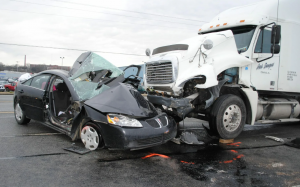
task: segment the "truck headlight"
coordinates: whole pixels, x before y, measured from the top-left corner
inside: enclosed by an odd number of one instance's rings
[[[207,50],[209,50],[213,48],[213,41],[209,39],[206,39],[203,43],[203,47]]]
[[[130,118],[126,116],[115,114],[108,114],[107,116],[107,120],[109,124],[117,125],[123,127],[143,127],[141,123],[137,120],[132,118]]]

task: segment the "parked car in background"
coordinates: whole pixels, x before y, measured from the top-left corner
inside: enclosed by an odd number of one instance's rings
[[[0,92],[4,92],[5,91],[5,87],[1,84],[0,85]]]
[[[5,91],[9,92],[10,91],[15,91],[15,87],[17,86],[17,82],[12,82],[12,83],[4,85],[5,89]]]
[[[5,89],[4,85],[9,83],[5,80],[1,80],[0,78],[0,92],[4,92],[5,90]]]
[[[14,108],[16,121],[20,124],[26,124],[32,119],[69,136],[74,140],[81,139],[87,149],[94,150],[99,147],[106,147],[110,149],[128,149],[132,150],[150,147],[162,144],[174,138],[177,133],[177,127],[175,121],[170,117],[158,110],[139,93],[134,86],[139,80],[134,76],[124,77],[124,72],[100,56],[92,52],[85,52],[75,62],[70,72],[62,70],[47,70],[40,73],[23,82],[19,83],[14,94]]]

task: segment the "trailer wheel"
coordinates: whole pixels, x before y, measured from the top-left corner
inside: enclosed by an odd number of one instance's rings
[[[246,118],[246,108],[244,103],[242,99],[234,95],[230,94],[226,95],[224,95],[219,97],[215,102],[212,108],[209,121],[210,129],[218,136],[223,139],[232,139],[237,137],[242,131],[244,127]]]

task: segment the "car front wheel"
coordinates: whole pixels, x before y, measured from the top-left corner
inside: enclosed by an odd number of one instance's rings
[[[104,143],[99,129],[95,124],[88,122],[81,130],[80,136],[82,141],[85,146],[86,149],[95,150],[99,147],[100,148],[102,148]]]
[[[246,108],[244,103],[242,99],[237,96],[229,94],[228,95],[224,95],[218,98],[215,102],[213,106],[211,111],[209,124],[212,131],[221,138],[224,139],[232,139],[237,137],[242,131],[244,127],[246,119]]]
[[[26,116],[20,106],[18,102],[17,104],[16,102],[14,110],[15,118],[18,124],[22,125],[27,124],[30,122],[30,119],[26,117]]]

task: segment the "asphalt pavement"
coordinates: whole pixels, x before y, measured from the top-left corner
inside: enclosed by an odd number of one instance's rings
[[[98,150],[82,155],[66,151],[62,148],[73,146],[83,146],[80,141],[72,142],[69,137],[33,121],[26,125],[18,125],[14,119],[12,95],[0,95],[0,182],[0,186],[123,186],[202,186],[295,186],[300,185],[300,149],[287,146],[282,143],[265,138],[266,135],[274,136],[287,139],[299,136],[300,128],[300,123],[274,124],[269,125],[257,124],[251,127],[247,125],[241,135],[231,144],[219,144],[217,140],[207,138],[201,124],[208,125],[202,120],[186,119],[184,124],[185,130],[195,132],[202,136],[206,144],[199,146],[182,144],[178,145],[172,142],[152,148],[135,151],[112,151],[105,149]]]

